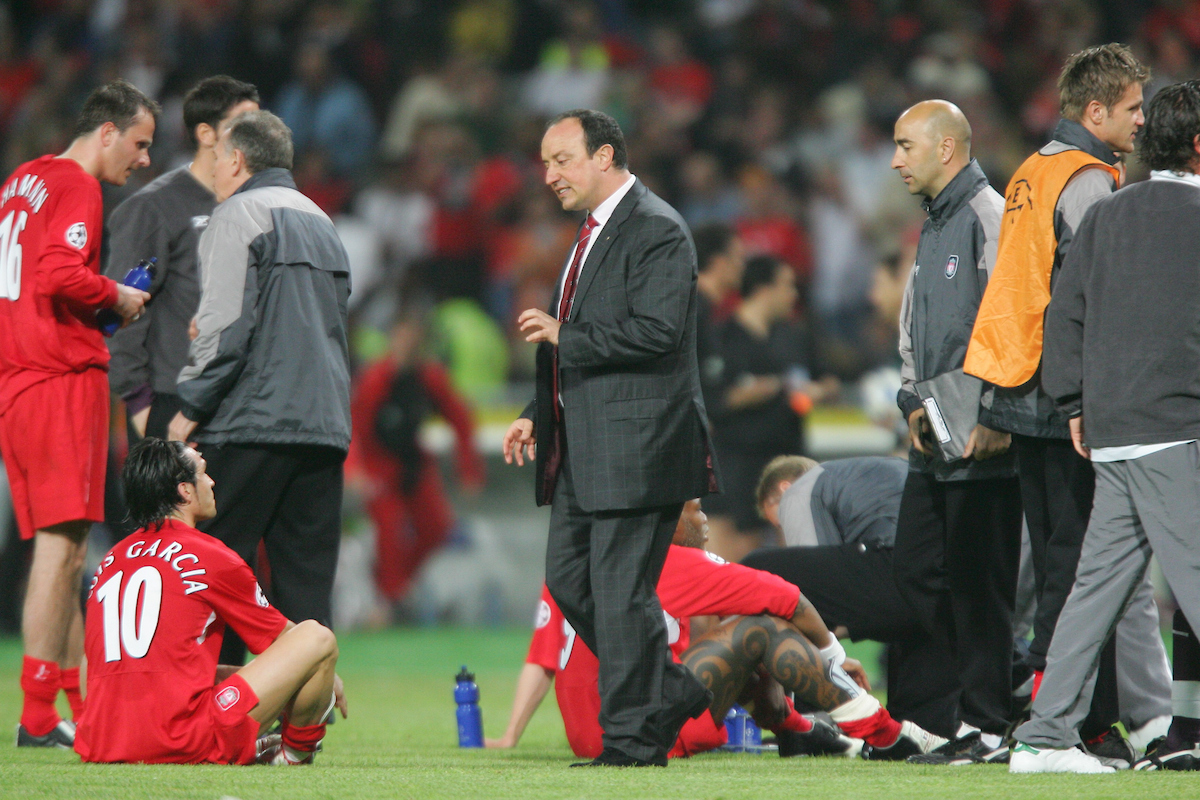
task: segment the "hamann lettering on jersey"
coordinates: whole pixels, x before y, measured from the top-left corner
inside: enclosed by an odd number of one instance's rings
[[[32,174],[25,174],[19,178],[15,178],[5,185],[0,195],[0,205],[4,205],[14,197],[24,197],[29,203],[34,213],[38,212],[49,195],[42,178]]]

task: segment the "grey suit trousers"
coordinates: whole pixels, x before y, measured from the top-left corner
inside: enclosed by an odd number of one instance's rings
[[[1151,556],[1156,554],[1166,579],[1193,627],[1200,619],[1200,448],[1194,441],[1129,461],[1096,464],[1096,496],[1076,572],[1075,584],[1061,612],[1050,647],[1044,679],[1029,721],[1018,728],[1014,736],[1024,743],[1065,749],[1079,743],[1078,727],[1088,713],[1095,683],[1100,651],[1109,635],[1116,631],[1118,685],[1123,722],[1137,728],[1156,716],[1170,715],[1170,671],[1163,646],[1148,573]],[[1143,653],[1140,659],[1131,658],[1133,652]]]
[[[683,504],[623,511],[587,513],[578,506],[568,454],[565,453],[553,500],[546,560],[546,586],[577,634],[598,657],[603,745],[635,758],[663,762],[686,719],[706,710],[712,697],[695,676],[671,658],[663,612],[656,593],[658,582]]]

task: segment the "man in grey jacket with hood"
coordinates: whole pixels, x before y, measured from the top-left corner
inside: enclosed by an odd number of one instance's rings
[[[946,462],[930,443],[925,432],[929,424],[914,384],[961,368],[978,306],[995,260],[1003,203],[970,153],[971,127],[960,110],[946,101],[922,101],[902,114],[895,126],[896,152],[892,162],[912,194],[924,195],[927,214],[901,314],[902,387],[896,399],[911,426],[913,448],[900,508],[893,557],[897,588],[929,633],[945,642],[954,658],[944,668],[956,674],[960,687],[958,737],[930,754],[912,757],[927,763],[992,760],[1008,755],[1000,743],[1011,713],[1012,620],[1020,546],[1021,503],[1008,436],[978,424],[971,434],[962,459]]]
[[[347,313],[350,279],[347,255],[328,216],[296,189],[290,172],[293,150],[290,131],[276,115],[257,110],[236,117],[222,133],[216,149],[215,188],[219,203],[200,242],[201,299],[196,321],[197,334],[177,386],[182,408],[170,424],[170,438],[198,441],[221,496],[221,511],[202,528],[227,544],[253,566],[259,541],[264,542],[271,569],[270,599],[288,618],[330,624],[330,601],[339,543],[344,460],[351,434]],[[240,663],[245,654],[238,643],[223,650],[222,663]]]

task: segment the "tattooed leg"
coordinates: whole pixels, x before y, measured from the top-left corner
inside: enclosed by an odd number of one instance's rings
[[[720,723],[731,706],[743,693],[760,665],[785,689],[795,693],[797,700],[824,710],[830,710],[852,699],[854,695],[832,681],[816,647],[786,620],[765,615],[729,619],[695,641],[683,655],[683,662],[713,693],[711,712],[715,721]]]

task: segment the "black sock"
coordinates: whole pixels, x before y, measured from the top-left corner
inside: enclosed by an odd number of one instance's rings
[[[1195,702],[1187,702],[1195,687],[1200,685],[1200,644],[1182,610],[1176,610],[1173,619],[1173,686],[1174,715],[1167,737],[1166,748],[1168,752],[1194,748],[1200,740],[1200,719],[1183,714],[1194,713]],[[1180,699],[1186,704],[1181,708]]]

